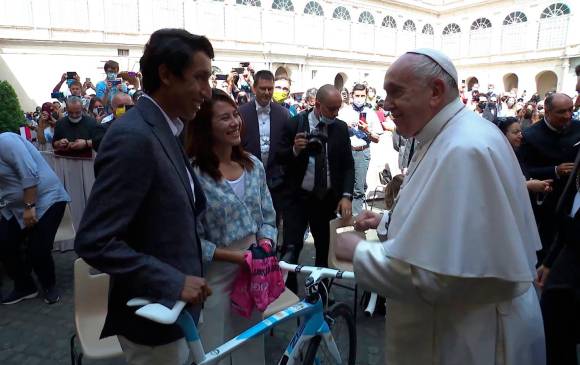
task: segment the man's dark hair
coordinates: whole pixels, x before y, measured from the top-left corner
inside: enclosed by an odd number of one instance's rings
[[[81,88],[82,90],[82,85],[79,80],[75,80],[70,83],[69,88],[73,86],[77,86]]]
[[[355,91],[365,91],[365,94],[368,93],[366,86],[363,84],[358,84],[358,83],[354,85],[353,90],[353,95]]]
[[[254,87],[256,87],[257,86],[259,81],[262,80],[274,81],[274,76],[271,71],[267,70],[261,70],[257,72],[253,75],[254,81]]]
[[[104,67],[105,72],[107,72],[108,69],[114,69],[118,71],[119,69],[119,63],[113,60],[107,60],[109,61],[105,62]]]
[[[140,60],[140,69],[143,76],[143,91],[150,94],[158,90],[162,84],[158,73],[159,66],[166,65],[170,72],[179,77],[183,77],[183,71],[191,64],[193,55],[198,52],[204,52],[210,59],[214,59],[214,50],[209,40],[204,36],[194,35],[183,29],[161,29],[154,32],[151,36],[145,47],[143,55]]]
[[[580,77],[580,64],[578,64],[575,68],[575,72],[577,77]]]

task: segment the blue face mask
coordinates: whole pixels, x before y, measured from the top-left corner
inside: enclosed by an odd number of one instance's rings
[[[323,124],[329,125],[334,123],[336,119],[334,118],[329,118],[323,115],[321,115],[320,118],[320,122],[325,123]]]
[[[107,78],[107,80],[112,81],[114,81],[117,77],[117,73],[113,72],[108,72],[107,74],[106,72]]]
[[[66,81],[68,87],[70,88],[71,84],[76,80],[68,79]]]

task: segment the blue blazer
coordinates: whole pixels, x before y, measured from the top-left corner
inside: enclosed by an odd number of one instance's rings
[[[75,242],[75,248],[79,256],[92,266],[111,275],[108,312],[102,336],[121,335],[136,343],[151,346],[166,344],[183,337],[182,331],[175,325],[161,325],[135,315],[134,310],[126,306],[126,302],[133,297],[147,297],[171,307],[180,297],[186,275],[202,276],[202,250],[196,230],[196,217],[205,208],[205,197],[180,145],[158,107],[146,98],[141,98],[136,105],[109,128],[101,143],[95,163],[95,182]],[[190,171],[195,185],[195,199],[192,193],[186,169]],[[199,317],[200,305],[188,308],[195,319]]]

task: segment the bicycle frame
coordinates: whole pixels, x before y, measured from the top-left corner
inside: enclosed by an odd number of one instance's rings
[[[288,358],[286,365],[293,365],[300,360],[301,351],[314,336],[321,336],[336,363],[341,363],[341,357],[329,327],[325,319],[322,300],[319,295],[316,301],[310,303],[307,299],[276,313],[258,323],[227,342],[207,353],[204,351],[198,331],[194,321],[189,312],[183,310],[185,306],[185,302],[179,301],[170,309],[158,303],[152,303],[148,300],[143,298],[136,298],[129,301],[127,305],[133,307],[141,307],[135,313],[140,316],[162,324],[178,324],[183,332],[193,357],[194,365],[208,365],[216,362],[243,345],[248,341],[259,336],[287,320],[298,317],[304,317],[304,321],[295,333],[279,363]],[[302,269],[308,269],[312,276],[316,278],[331,277],[328,273],[334,273],[333,277],[340,278],[348,276],[354,278],[354,274],[334,270],[311,267],[307,267],[292,265],[297,273]],[[317,279],[312,281],[318,283]]]

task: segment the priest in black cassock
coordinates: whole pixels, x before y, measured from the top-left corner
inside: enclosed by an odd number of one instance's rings
[[[523,142],[518,152],[520,161],[529,178],[542,180],[553,179],[553,189],[552,193],[537,195],[532,202],[534,209],[543,248],[539,253],[539,263],[543,260],[555,235],[557,219],[555,214],[556,207],[568,179],[573,170],[575,157],[579,150],[580,132],[580,122],[572,120],[573,104],[572,99],[566,94],[555,93],[545,98],[545,118],[523,131]]]

